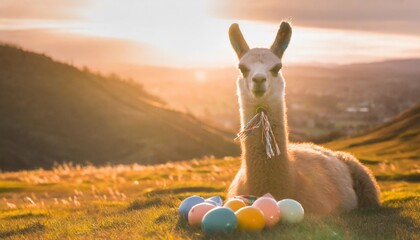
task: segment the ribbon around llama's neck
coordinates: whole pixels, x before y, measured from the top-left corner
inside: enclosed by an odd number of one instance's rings
[[[266,113],[266,110],[262,107],[257,107],[256,112],[257,112],[245,125],[242,129],[237,135],[236,139],[245,140],[248,136],[252,134],[252,131],[261,127],[262,133],[262,141],[265,146],[268,158],[271,158],[275,156],[279,156],[281,153],[274,135]]]

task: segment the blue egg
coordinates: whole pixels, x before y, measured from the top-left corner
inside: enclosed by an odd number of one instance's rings
[[[236,229],[238,221],[236,215],[231,209],[222,207],[216,207],[205,214],[202,221],[201,226],[202,230],[207,234],[222,233],[228,233],[232,232]]]
[[[200,203],[204,202],[204,199],[201,197],[194,195],[195,196],[191,196],[183,200],[180,205],[178,210],[180,215],[185,219],[189,218],[188,217],[188,214],[191,209],[191,208]]]
[[[216,206],[221,206],[219,204],[212,200],[208,199],[207,199],[203,202],[208,203],[212,205],[218,207]]]
[[[208,201],[206,200],[211,201],[212,201],[218,205],[215,206],[222,206],[223,204],[223,202],[220,196],[214,196],[205,200]]]

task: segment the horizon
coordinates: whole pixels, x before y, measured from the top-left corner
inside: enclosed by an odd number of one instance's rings
[[[273,41],[281,19],[277,16],[261,18],[260,11],[278,6],[270,1],[252,14],[245,16],[237,9],[247,8],[237,3],[234,7],[222,1],[184,0],[175,3],[163,0],[138,2],[130,1],[122,5],[107,1],[74,1],[62,0],[51,2],[47,9],[25,5],[21,2],[7,1],[0,3],[0,13],[6,13],[0,20],[0,41],[9,44],[16,45],[26,50],[43,53],[57,60],[70,63],[80,67],[84,66],[107,73],[112,72],[118,73],[124,68],[136,66],[151,66],[187,69],[208,68],[225,68],[235,66],[237,60],[228,40],[227,29],[231,23],[238,22],[250,47],[269,47]],[[303,16],[297,15],[292,21],[294,32],[290,46],[285,56],[285,65],[307,65],[328,66],[387,61],[397,59],[417,58],[420,54],[420,35],[415,31],[411,33],[379,28],[375,30],[359,27],[347,28],[348,22],[338,25],[327,25],[325,20],[308,24]],[[413,22],[406,21],[408,27]],[[363,25],[373,25],[367,22]],[[369,11],[374,10],[372,6]]]

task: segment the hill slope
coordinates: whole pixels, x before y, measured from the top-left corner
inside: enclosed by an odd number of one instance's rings
[[[415,107],[403,112],[391,121],[365,134],[351,138],[334,141],[326,145],[329,147],[339,150],[351,151],[360,157],[366,160],[375,161],[382,159],[387,160],[408,160],[406,159],[416,160],[420,160],[420,104],[417,104]]]
[[[420,170],[419,166],[420,154],[420,104],[417,104],[416,106],[401,113],[391,121],[362,135],[345,139],[341,139],[325,144],[329,148],[345,151],[353,153],[356,157],[374,171],[375,175],[378,180],[402,180],[408,182],[420,182]]]
[[[0,170],[11,170],[41,167],[51,167],[53,162],[70,161],[78,163],[88,161],[94,164],[115,163],[131,163],[138,162],[144,164],[164,162],[170,160],[188,159],[212,154],[218,156],[239,154],[239,147],[228,138],[226,134],[210,127],[187,115],[163,108],[160,100],[144,91],[140,85],[116,79],[108,78],[86,71],[82,71],[68,65],[56,62],[45,56],[6,46],[0,46]]]

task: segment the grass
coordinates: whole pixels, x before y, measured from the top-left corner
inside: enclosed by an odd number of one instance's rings
[[[227,158],[221,159],[208,158],[200,160],[196,160],[152,166],[130,165],[96,167],[90,166],[83,167],[70,165],[61,165],[49,171],[40,170],[4,173],[0,174],[0,239],[208,239],[323,239],[419,239],[420,213],[420,185],[416,177],[411,182],[386,168],[376,168],[375,173],[379,178],[382,189],[383,208],[378,209],[368,209],[316,219],[307,217],[302,223],[295,225],[280,224],[273,229],[265,230],[258,234],[240,233],[218,236],[205,236],[200,229],[191,228],[178,216],[177,207],[185,197],[196,194],[205,197],[220,195],[225,199],[226,189],[240,164],[239,158]],[[417,164],[414,160],[410,162],[412,168]]]
[[[397,164],[407,160],[420,160],[420,104],[417,104],[416,106],[402,113],[391,121],[367,133],[358,136],[331,142],[326,146],[333,149],[349,151],[354,153],[359,159],[363,159],[366,161]]]

